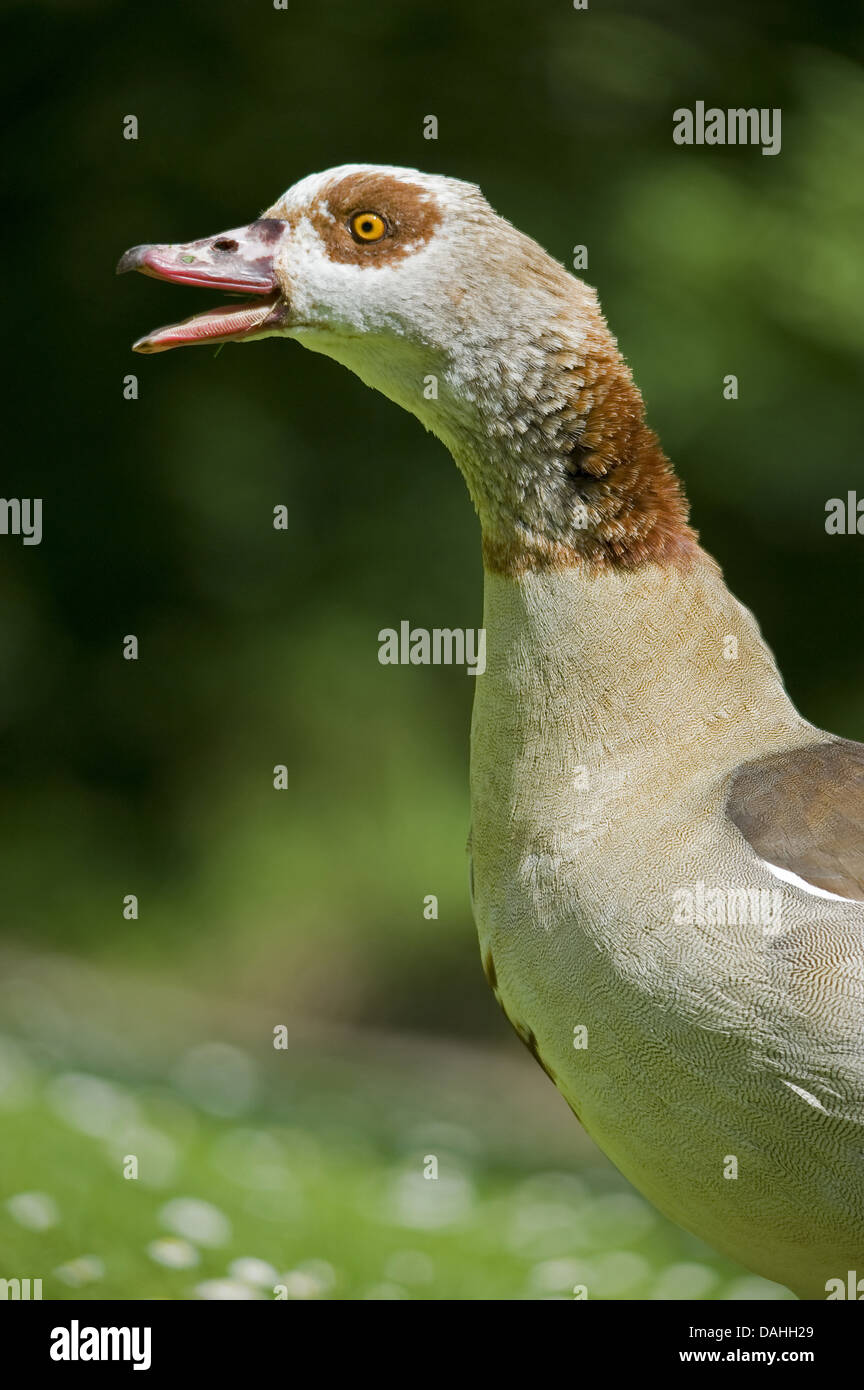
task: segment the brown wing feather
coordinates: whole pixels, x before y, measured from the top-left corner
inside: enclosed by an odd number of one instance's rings
[[[864,745],[846,739],[833,740],[768,756],[740,766],[731,784],[726,811],[756,852],[769,863],[791,871],[810,884],[843,897],[864,901]]]

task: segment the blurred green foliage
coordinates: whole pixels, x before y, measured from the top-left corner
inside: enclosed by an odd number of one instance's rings
[[[588,270],[693,502],[696,523],[741,598],[755,608],[800,706],[816,723],[862,738],[861,538],[825,536],[824,501],[860,483],[864,117],[860,10],[844,3],[689,6],[678,0],[527,6],[514,0],[272,6],[58,1],[15,6],[7,14],[9,256],[4,495],[44,497],[43,545],[0,544],[0,719],[3,729],[0,854],[3,932],[28,948],[88,952],[334,1017],[501,1036],[502,1025],[478,971],[465,879],[468,723],[473,682],[457,669],[379,667],[376,632],[405,618],[426,626],[477,626],[482,589],[477,528],[456,470],[435,439],[336,365],[283,342],[134,359],[129,342],[151,326],[213,304],[213,296],[113,274],[115,259],[131,243],[194,238],[245,222],[304,173],[353,159],[414,165],[477,181],[496,208],[567,263],[575,243],[589,246]],[[672,144],[672,110],[698,101],[783,108],[783,153],[768,159],[752,148],[683,149]],[[120,660],[124,633],[140,636],[140,661]],[[122,399],[123,374],[139,374],[140,400]],[[272,791],[274,764],[288,764],[290,791]],[[289,506],[288,535],[270,527],[275,504]],[[122,896],[139,894],[141,919],[123,920]],[[723,401],[722,378],[739,375],[740,400]],[[438,142],[421,138],[425,114],[439,116]],[[121,138],[126,113],[140,119],[137,143]],[[423,920],[425,894],[439,895],[439,920]]]
[[[579,1286],[593,1299],[785,1299],[789,1292],[742,1270],[666,1221],[602,1160],[555,1165],[549,1130],[502,1145],[492,1126],[496,1098],[440,1072],[441,1059],[428,1051],[422,1058],[427,1085],[418,1093],[415,1077],[396,1075],[384,1051],[370,1070],[368,1049],[337,1059],[307,1045],[305,1061],[276,1077],[273,1061],[225,1043],[199,1045],[180,1055],[170,1072],[119,1078],[106,1055],[99,1075],[48,1059],[44,1043],[34,1048],[0,1036],[0,1102],[4,1155],[0,1218],[0,1278],[41,1279],[44,1299],[420,1299],[424,1300],[571,1299]],[[463,1074],[483,1070],[468,1048],[463,1055]],[[511,1096],[510,1120],[529,1116]],[[471,1099],[470,1125],[458,1107]],[[64,1039],[73,1058],[81,1045]]]

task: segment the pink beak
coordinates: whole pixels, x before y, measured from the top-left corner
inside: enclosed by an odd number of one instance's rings
[[[209,238],[183,244],[144,244],[129,249],[116,266],[118,275],[134,269],[159,279],[187,285],[220,288],[229,292],[256,296],[254,300],[214,309],[156,330],[132,346],[136,352],[151,353],[207,341],[242,341],[276,329],[284,322],[287,308],[281,294],[275,271],[275,254],[288,225],[280,219],[264,218]]]

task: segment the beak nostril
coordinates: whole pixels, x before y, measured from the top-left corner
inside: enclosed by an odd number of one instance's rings
[[[213,242],[213,249],[219,251],[230,252],[234,252],[238,250],[238,245],[237,241],[229,238],[220,238]]]

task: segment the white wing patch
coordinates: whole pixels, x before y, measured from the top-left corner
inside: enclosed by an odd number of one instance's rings
[[[828,1113],[824,1105],[813,1094],[789,1081],[783,1083],[810,1105],[824,1113]],[[832,897],[836,895],[828,894]]]
[[[859,900],[841,896],[809,883],[790,870],[774,865],[765,860],[761,860],[765,867],[776,877],[803,890],[812,895],[823,899],[853,903]]]

